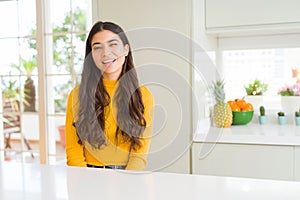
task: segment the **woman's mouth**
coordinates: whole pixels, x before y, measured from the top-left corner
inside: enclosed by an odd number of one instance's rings
[[[103,61],[102,60],[102,64],[107,65],[109,65],[113,63],[116,59],[108,59]]]

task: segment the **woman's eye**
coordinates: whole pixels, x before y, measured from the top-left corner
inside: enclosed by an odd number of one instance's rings
[[[94,51],[99,50],[102,48],[99,46],[95,47],[94,46],[93,50],[96,50]]]
[[[117,43],[111,43],[110,46],[112,47],[117,45]]]

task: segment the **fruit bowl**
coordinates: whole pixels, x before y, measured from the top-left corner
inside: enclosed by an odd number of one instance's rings
[[[235,111],[237,112],[232,112],[233,119],[232,121],[232,125],[245,125],[247,124],[252,120],[254,111]]]

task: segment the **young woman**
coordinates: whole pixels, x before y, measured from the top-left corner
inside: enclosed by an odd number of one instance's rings
[[[84,67],[82,73],[81,84],[73,89],[69,95],[66,116],[66,144],[67,164],[71,166],[95,167],[134,170],[143,170],[146,166],[146,159],[150,144],[152,120],[152,109],[154,102],[153,97],[149,90],[144,86],[139,85],[137,76],[133,62],[132,54],[129,42],[122,28],[111,22],[97,22],[92,28],[86,42],[86,49]]]

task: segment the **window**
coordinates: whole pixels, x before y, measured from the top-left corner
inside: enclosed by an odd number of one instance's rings
[[[259,79],[268,84],[268,89],[265,95],[269,96],[273,96],[277,95],[279,89],[285,85],[293,84],[296,80],[292,73],[293,69],[300,69],[300,48],[275,48],[273,49],[261,49],[239,50],[231,50],[223,51],[222,54],[223,71],[227,82],[227,89],[230,99],[240,98],[246,95],[244,87],[255,79]]]
[[[47,114],[48,136],[48,143],[49,163],[52,164],[59,163],[62,159],[62,163],[65,164],[64,157],[64,151],[59,151],[62,154],[58,154],[58,145],[64,147],[65,142],[64,129],[66,104],[68,95],[71,90],[79,81],[84,59],[86,34],[91,25],[91,20],[87,14],[90,13],[90,4],[89,0],[81,1],[72,0],[68,1],[52,0],[49,1],[50,7],[44,12],[48,18],[45,32],[46,50],[46,55],[45,59],[46,63],[46,74],[45,72],[47,89]],[[60,140],[60,144],[56,142]]]
[[[277,94],[279,89],[284,86],[292,84],[296,82],[296,77],[292,72],[296,70],[300,71],[300,34],[284,34],[280,35],[259,36],[243,37],[219,38],[219,51],[222,65],[221,68],[227,84],[226,87],[226,94],[227,99],[243,98],[246,94],[244,87],[255,79],[260,79],[269,85],[266,94],[265,92],[266,100],[271,99],[275,101],[272,105],[271,109],[280,109],[280,96]],[[296,74],[300,79],[300,73]]]
[[[38,73],[36,61],[37,53],[35,46],[36,42],[36,33],[32,30],[36,30],[36,7],[35,0],[25,0],[21,1],[0,1],[0,23],[2,27],[0,34],[0,50],[1,54],[0,67],[1,97],[0,105],[1,126],[0,145],[0,156],[1,160],[14,160],[22,162],[31,161],[38,159],[39,149],[34,146],[38,142],[33,143],[27,141],[38,141],[39,137],[38,103],[38,97],[37,93],[38,81],[37,77]]]
[[[37,12],[36,10],[41,1],[35,0],[13,0],[11,1],[0,1],[0,23],[3,28],[0,32],[0,50],[1,54],[0,67],[1,92],[2,99],[9,97],[18,103],[19,110],[15,111],[7,111],[4,100],[0,104],[0,127],[1,133],[3,133],[8,117],[4,117],[10,115],[16,115],[20,116],[21,126],[21,131],[26,140],[20,140],[21,136],[11,134],[11,148],[7,148],[7,143],[8,135],[0,134],[0,160],[16,160],[20,162],[40,162],[40,157],[44,157],[48,160],[50,164],[65,164],[65,153],[63,145],[64,141],[60,141],[59,126],[64,124],[65,118],[65,111],[67,96],[70,91],[79,81],[85,52],[85,43],[86,35],[91,26],[91,0],[85,0],[81,1],[77,0],[58,1],[60,0],[43,0],[44,12]],[[45,102],[38,98],[42,95],[38,93],[41,80],[45,88]],[[46,151],[40,151],[40,136],[47,138]],[[41,63],[45,63],[45,67],[37,62],[37,58],[38,52],[43,55]],[[45,44],[45,48],[39,48],[38,43],[43,41]],[[42,30],[42,37],[39,41],[37,30]],[[39,105],[44,106],[46,113],[39,110]],[[41,120],[45,122],[45,126],[41,126],[45,130],[40,130]],[[40,27],[35,24],[43,23],[44,31]],[[27,141],[31,146],[27,149]],[[42,16],[35,16],[38,13]],[[39,73],[43,67],[42,73]]]

